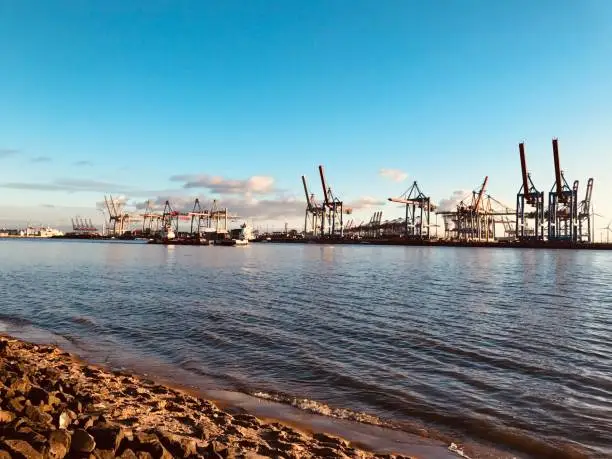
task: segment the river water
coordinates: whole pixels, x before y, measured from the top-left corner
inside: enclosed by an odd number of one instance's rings
[[[496,447],[522,457],[612,457],[612,252],[430,247],[330,246],[262,243],[244,247],[193,247],[81,241],[0,240],[0,321],[8,331],[27,326],[46,331],[82,349],[94,350],[109,363],[130,361],[173,369],[184,381],[241,392],[330,416],[421,432],[426,430],[429,437]]]

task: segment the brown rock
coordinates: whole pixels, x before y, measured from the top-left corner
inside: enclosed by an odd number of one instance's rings
[[[134,434],[132,441],[126,442],[126,447],[135,451],[137,455],[141,452],[147,452],[155,459],[172,459],[172,455],[165,448],[156,435],[152,434],[148,434],[141,432],[139,432]]]
[[[326,446],[337,447],[345,447],[348,445],[346,441],[342,439],[328,435],[324,433],[316,433],[312,435],[314,439],[322,443]]]
[[[87,429],[88,432],[94,439],[98,448],[104,450],[110,450],[116,452],[125,435],[123,429],[118,425],[107,423],[101,423]]]
[[[29,443],[23,440],[4,440],[3,445],[10,453],[12,458],[23,459],[43,459],[43,455],[38,451],[32,447]]]
[[[159,429],[156,433],[163,446],[176,458],[186,458],[196,454],[197,445],[194,439],[179,436]]]
[[[16,393],[24,395],[28,393],[31,386],[29,379],[25,376],[14,379],[8,387],[8,388]]]
[[[211,441],[206,447],[204,451],[205,451],[207,458],[218,459],[224,459],[227,455],[227,448],[226,446],[215,441]]]
[[[86,430],[93,426],[95,422],[98,418],[98,416],[95,416],[86,415],[79,417],[77,423],[79,427]]]
[[[135,453],[130,449],[127,449],[123,451],[123,452],[120,456],[116,456],[122,459],[137,459],[137,457]]]
[[[49,447],[48,454],[50,459],[63,459],[67,455],[70,450],[71,446],[71,436],[69,432],[65,430],[61,429],[52,431],[49,436]]]
[[[23,397],[16,397],[9,399],[6,403],[6,408],[16,414],[21,414],[24,410],[25,406],[24,404],[25,398]]]
[[[53,417],[49,414],[42,411],[37,407],[31,405],[25,406],[25,413],[28,418],[37,423],[46,424],[51,424],[53,421]]]
[[[5,450],[1,449],[0,450],[0,459],[11,459],[11,457],[10,453]]]
[[[58,418],[57,423],[59,428],[61,429],[65,429],[69,427],[77,418],[76,414],[70,410],[65,410],[63,411],[62,411]]]
[[[11,422],[15,419],[15,415],[11,412],[2,410],[0,410],[0,424],[6,424]]]
[[[138,451],[136,454],[136,458],[139,459],[154,459],[154,456],[149,453],[150,452],[142,451]]]
[[[93,451],[96,446],[94,438],[88,433],[82,429],[76,429],[72,436],[71,447],[71,452],[80,453],[88,453]]]
[[[111,459],[115,458],[115,452],[111,450],[107,450],[95,449],[94,448],[93,455],[96,459]]]
[[[38,406],[42,404],[47,404],[49,397],[49,393],[40,387],[36,386],[32,386],[28,392],[27,397],[33,405]]]

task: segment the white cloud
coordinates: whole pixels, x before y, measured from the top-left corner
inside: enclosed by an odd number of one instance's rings
[[[392,181],[399,182],[404,181],[408,177],[407,173],[401,170],[397,169],[387,169],[383,168],[379,170],[379,175]]]
[[[439,202],[439,206],[438,211],[452,211],[456,210],[457,205],[463,200],[471,196],[471,191],[461,190],[455,190],[449,198],[441,199]]]
[[[236,179],[229,179],[222,177],[203,174],[199,175],[175,175],[170,178],[171,181],[184,182],[182,187],[186,189],[199,188],[205,189],[214,194],[224,195],[229,194],[266,194],[274,191],[274,178],[269,176],[251,176],[250,178],[238,180]]]
[[[386,200],[381,200],[373,197],[367,196],[363,196],[363,197],[347,203],[346,206],[351,208],[355,210],[376,208],[386,205]]]

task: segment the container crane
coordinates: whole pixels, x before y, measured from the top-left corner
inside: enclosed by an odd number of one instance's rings
[[[535,186],[527,169],[525,153],[524,143],[519,143],[519,150],[521,166],[522,180],[522,185],[517,194],[516,221],[516,235],[519,240],[526,240],[530,239],[543,240],[544,236],[544,192],[540,192]],[[527,218],[534,218],[534,228],[533,233],[527,229]],[[533,207],[533,211],[528,213],[526,211],[527,206]]]
[[[565,178],[560,166],[560,162],[558,145],[558,141],[555,137],[552,141],[555,172],[555,182],[549,193],[548,220],[548,240],[564,240],[572,242],[576,242],[578,238],[578,201],[577,196],[579,182],[576,180],[571,188]]]

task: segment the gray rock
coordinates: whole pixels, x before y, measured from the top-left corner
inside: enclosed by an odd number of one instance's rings
[[[76,429],[72,436],[71,447],[71,452],[78,453],[89,453],[93,451],[96,446],[94,438],[88,433],[82,429]]]
[[[67,455],[70,450],[71,446],[71,436],[69,432],[65,430],[61,429],[52,431],[49,436],[49,447],[48,454],[50,459],[63,459]]]

